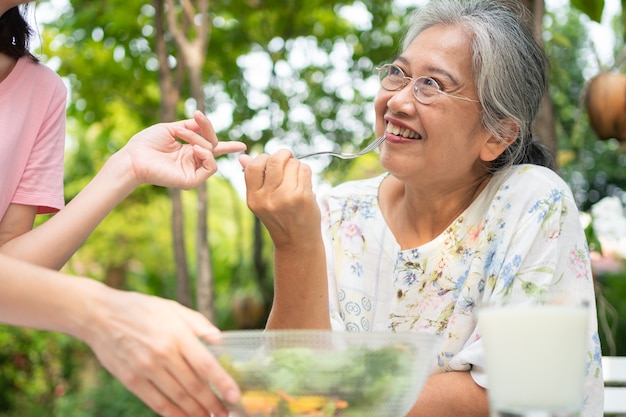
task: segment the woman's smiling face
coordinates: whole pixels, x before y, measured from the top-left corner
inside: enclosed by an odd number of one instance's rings
[[[421,104],[414,95],[412,81],[402,89],[395,91],[380,89],[375,101],[377,137],[387,131],[387,139],[381,147],[381,162],[388,171],[400,178],[414,178],[419,172],[441,180],[467,176],[481,157],[481,151],[492,136],[481,124],[481,103],[441,94],[432,104]],[[407,76],[414,79],[421,76],[429,77],[436,81],[444,92],[477,100],[478,96],[474,83],[470,36],[461,26],[437,25],[422,32],[413,40],[405,51],[393,61]]]

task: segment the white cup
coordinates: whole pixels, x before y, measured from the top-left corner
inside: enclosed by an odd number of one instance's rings
[[[482,307],[479,312],[478,326],[485,352],[485,364],[488,381],[488,394],[492,417],[533,416],[575,416],[579,414],[583,400],[588,312],[586,305],[556,304]]]

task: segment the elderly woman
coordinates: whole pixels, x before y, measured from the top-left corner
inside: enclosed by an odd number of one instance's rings
[[[400,55],[378,69],[382,86],[375,100],[377,135],[387,137],[380,147],[380,162],[387,172],[375,178],[338,185],[317,203],[312,188],[310,169],[284,149],[271,156],[240,157],[245,170],[248,205],[266,225],[275,245],[275,297],[268,328],[329,328],[356,331],[419,331],[444,335],[437,364],[410,416],[488,416],[483,348],[476,327],[476,306],[486,302],[505,304],[532,303],[555,292],[595,300],[586,241],[570,189],[550,167],[553,159],[529,132],[547,85],[547,61],[519,7],[496,0],[433,0],[418,11],[411,23]],[[596,316],[592,301],[588,347],[588,370],[582,416],[602,415],[602,385]]]

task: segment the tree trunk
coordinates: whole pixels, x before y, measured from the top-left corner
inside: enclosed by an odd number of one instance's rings
[[[175,258],[176,284],[176,298],[178,302],[188,307],[192,307],[192,297],[190,281],[190,277],[187,259],[187,252],[185,244],[184,221],[184,210],[181,197],[181,190],[173,188],[168,188],[168,192],[172,203],[172,209],[171,226],[173,241],[173,247]]]
[[[164,9],[163,0],[154,0],[156,33],[156,47],[159,64],[159,84],[162,96],[161,105],[161,120],[165,122],[176,120],[176,106],[180,97],[180,89],[174,79],[180,80],[183,75],[179,73],[176,78],[168,66],[168,50],[166,41],[163,17]],[[177,301],[186,306],[191,307],[192,303],[191,289],[184,230],[184,212],[180,190],[169,188],[168,192],[172,205],[172,212],[171,227],[175,260],[176,282],[176,295]]]
[[[208,0],[181,0],[175,4],[174,0],[165,0],[167,7],[166,13],[169,31],[183,59],[179,60],[180,66],[184,68],[189,77],[191,95],[196,101],[198,111],[205,112],[205,100],[202,77],[202,68],[205,62],[211,23],[209,19]],[[197,262],[196,291],[196,309],[210,320],[214,322],[213,293],[213,281],[212,268],[208,235],[208,192],[206,182],[196,187],[197,197],[196,256]]]
[[[543,143],[556,155],[558,148],[556,137],[556,132],[554,118],[554,112],[549,92],[546,92],[542,102],[540,110],[533,126],[533,132],[539,140]],[[533,13],[534,21],[534,28],[537,39],[543,45],[542,33],[543,23],[543,18],[545,10],[545,5],[544,0],[522,0],[522,3]]]
[[[209,211],[208,188],[207,183],[202,183],[197,188],[197,224],[196,237],[197,276],[196,287],[197,307],[198,311],[205,315],[209,320],[214,321],[214,286],[212,268],[212,262],[209,244],[209,234],[208,221]],[[205,109],[204,101],[205,99],[202,86],[201,66],[189,68],[190,80],[192,95],[197,100],[197,108],[204,113]]]
[[[117,289],[124,289],[126,280],[127,265],[108,265],[105,272],[104,283],[108,286]]]
[[[209,210],[207,183],[202,183],[197,188],[197,220],[196,241],[197,245],[196,249],[197,265],[196,298],[197,306],[197,310],[207,317],[209,320],[214,321],[214,302],[212,264],[208,237],[209,235],[207,222]]]

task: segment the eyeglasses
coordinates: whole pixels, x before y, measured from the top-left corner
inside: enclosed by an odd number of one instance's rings
[[[401,68],[393,64],[386,64],[377,68],[382,88],[386,90],[391,91],[396,91],[403,88],[412,81],[414,82],[413,89],[413,94],[418,102],[427,105],[431,104],[441,95],[443,95],[472,102],[479,103],[479,101],[474,99],[445,92],[437,81],[429,77],[421,76],[414,79],[405,75]]]

